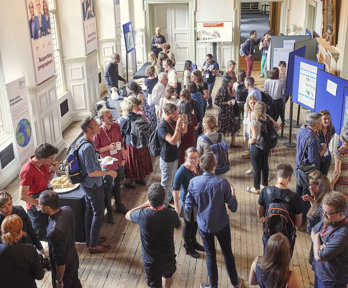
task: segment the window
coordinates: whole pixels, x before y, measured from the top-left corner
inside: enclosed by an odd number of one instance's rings
[[[2,68],[1,56],[0,59],[0,102],[4,104],[0,106],[0,137],[7,131],[4,119],[6,119],[6,111],[8,108],[8,104],[7,106],[8,100],[4,98],[6,97],[4,81],[4,76]]]
[[[62,58],[60,46],[59,35],[59,30],[57,26],[56,2],[56,1],[57,0],[48,0],[48,6],[49,4],[51,30],[52,40],[54,52],[55,67],[57,76],[56,85],[57,94],[58,98],[66,91],[65,84],[62,71],[63,71],[62,62]]]

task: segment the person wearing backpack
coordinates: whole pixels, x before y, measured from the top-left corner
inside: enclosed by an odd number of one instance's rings
[[[125,174],[125,178],[130,179],[125,185],[126,188],[136,189],[135,183],[146,187],[145,176],[149,175],[153,170],[152,166],[151,157],[148,147],[146,146],[139,148],[135,147],[138,139],[137,136],[140,137],[141,132],[140,130],[134,131],[135,125],[132,130],[132,124],[137,121],[141,122],[145,121],[140,114],[137,114],[135,110],[135,106],[133,102],[128,100],[124,100],[121,105],[123,112],[123,116],[120,120],[120,129],[122,134],[123,140],[126,146],[126,153]],[[150,136],[150,133],[147,134]],[[138,120],[141,119],[142,121]]]
[[[273,186],[265,187],[261,192],[258,201],[257,215],[260,218],[264,217],[264,232],[262,237],[264,248],[270,236],[278,232],[283,233],[290,240],[290,251],[292,255],[295,243],[296,233],[296,227],[300,227],[302,222],[302,202],[300,196],[288,188],[293,173],[293,169],[290,164],[284,164],[286,163],[277,165],[277,183]],[[277,214],[282,214],[282,216],[277,216]],[[285,226],[280,224],[286,223]]]
[[[240,71],[238,74],[237,80],[233,85],[233,90],[235,91],[237,103],[241,114],[242,116],[243,119],[244,117],[244,108],[246,100],[248,95],[248,91],[246,87],[244,82],[245,80],[246,74],[244,70],[240,70]]]
[[[243,55],[241,56],[245,57],[246,62],[247,66],[247,76],[251,76],[251,74],[253,66],[253,56],[255,53],[255,46],[259,45],[260,41],[261,41],[262,37],[258,37],[260,38],[256,40],[257,34],[256,30],[251,30],[250,33],[250,37],[249,37],[241,48],[242,52]]]
[[[250,146],[250,158],[251,162],[254,172],[253,174],[254,178],[254,187],[247,187],[247,192],[259,194],[260,192],[261,172],[262,174],[262,185],[266,187],[268,184],[268,175],[269,173],[268,158],[270,150],[274,148],[270,143],[271,139],[268,137],[270,131],[266,131],[262,132],[261,128],[270,121],[272,122],[274,129],[279,130],[280,128],[279,124],[266,114],[266,106],[264,102],[258,101],[254,107],[253,119],[250,126],[251,134],[248,142]],[[269,125],[266,126],[268,129]]]

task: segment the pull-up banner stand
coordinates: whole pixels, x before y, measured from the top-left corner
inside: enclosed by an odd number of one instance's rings
[[[132,24],[132,22],[128,22],[128,23],[123,24],[123,30],[125,43],[126,53],[126,73],[127,83],[128,81],[128,54],[133,51],[134,51],[135,61],[136,64],[135,43],[134,40],[134,34]],[[135,66],[135,71],[136,69],[136,65]]]

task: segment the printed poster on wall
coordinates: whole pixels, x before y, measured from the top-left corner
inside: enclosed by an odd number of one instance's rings
[[[314,109],[315,103],[316,92],[317,72],[318,68],[315,66],[302,62],[301,61],[300,66],[299,84],[298,93],[298,101],[303,104],[311,108],[312,109]]]
[[[36,80],[37,85],[41,83],[54,75],[55,75],[55,68],[53,50],[53,45],[51,31],[50,19],[47,0],[26,0],[26,4],[28,20],[29,29],[30,33],[32,50],[34,65]]]
[[[19,163],[25,162],[30,156],[34,154],[33,127],[29,113],[28,100],[26,90],[26,85],[24,77],[21,78],[7,84],[6,87],[9,100],[11,116],[14,130],[15,133],[16,145],[18,153]]]
[[[82,0],[82,7],[84,26],[85,41],[86,53],[87,55],[91,52],[97,49],[97,31],[96,22],[95,11],[94,0]]]
[[[114,9],[115,14],[116,36],[116,38],[120,38],[121,36],[121,19],[120,4],[120,0],[114,0],[115,10]]]

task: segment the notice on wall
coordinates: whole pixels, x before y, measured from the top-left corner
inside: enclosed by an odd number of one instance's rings
[[[9,83],[6,86],[9,100],[11,116],[16,140],[19,162],[20,164],[26,161],[30,156],[34,154],[33,128],[31,120],[29,113],[28,100],[26,92],[26,85],[24,77]]]
[[[294,45],[296,41],[297,40],[284,40],[283,43],[283,48],[292,51],[294,50]]]
[[[94,0],[82,0],[82,8],[84,25],[85,43],[86,53],[87,55],[93,51],[97,49],[97,30],[95,13]]]
[[[337,84],[332,81],[328,79],[327,82],[327,89],[326,87],[327,92],[328,92],[333,95],[336,96],[337,88]]]
[[[314,109],[315,105],[316,89],[317,75],[317,71],[319,69],[315,66],[302,62],[301,61],[300,66],[299,84],[298,93],[298,101],[303,104],[311,108],[312,109]]]
[[[26,7],[29,26],[29,32],[31,39],[31,43],[33,58],[36,81],[37,85],[43,82],[54,75],[55,75],[55,68],[53,50],[53,45],[51,31],[50,19],[48,7],[47,0],[37,0],[33,1],[29,0],[26,0]]]

